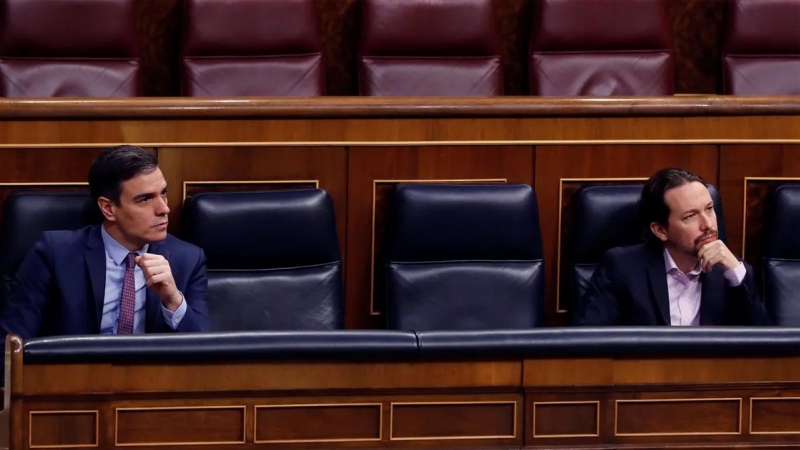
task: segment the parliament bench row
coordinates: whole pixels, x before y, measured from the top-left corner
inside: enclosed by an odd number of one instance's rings
[[[21,351],[25,364],[44,364],[189,363],[219,361],[229,363],[243,361],[388,361],[559,358],[635,358],[755,356],[771,357],[786,356],[800,356],[800,327],[680,327],[583,327],[521,330],[501,329],[462,331],[340,330],[318,331],[271,331],[153,334],[128,336],[59,336],[35,338],[24,341]]]
[[[544,326],[544,264],[536,195],[529,185],[435,185],[402,183],[392,195],[385,249],[388,328],[404,330],[473,330],[503,328],[523,329]],[[332,200],[324,190],[202,193],[186,199],[181,212],[182,238],[201,247],[206,253],[209,284],[208,299],[213,331],[276,330],[327,330],[344,328],[344,296],[342,266]],[[613,186],[582,187],[573,198],[572,228],[569,238],[570,295],[577,299],[585,293],[593,273],[606,250],[619,246],[636,244],[642,235],[637,206],[641,185]],[[46,230],[80,228],[101,221],[96,204],[85,193],[19,193],[6,200],[0,236],[0,267],[2,278],[2,300],[8,296],[14,274],[27,252]],[[774,324],[800,327],[800,232],[800,184],[780,186],[772,192],[764,237],[763,291],[766,305]],[[720,239],[726,240],[721,200],[714,186],[709,186],[718,218]]]
[[[769,447],[795,445],[800,415],[800,328],[717,328],[625,327],[463,331],[310,331],[164,334],[43,337],[25,340],[11,334],[6,341],[5,399],[0,416],[0,447],[23,450],[48,446],[115,448],[136,445],[165,450],[179,445],[224,444],[233,449],[268,444],[283,448],[452,448],[456,441],[459,448],[570,448],[599,449],[635,445],[640,448],[679,446],[726,449],[748,445]]]
[[[532,11],[528,49],[521,65],[528,69],[530,94],[546,96],[663,96],[675,93],[675,53],[668,0],[617,0],[608,3],[591,0],[537,0]],[[314,0],[184,0],[179,70],[182,96],[285,96],[311,97],[325,95],[325,63],[322,52],[330,44],[321,41]],[[489,0],[451,0],[440,2],[421,0],[361,0],[361,30],[357,53],[359,96],[503,96],[503,65],[495,23],[496,2]],[[73,0],[67,3],[44,0],[1,0],[0,9],[6,17],[0,30],[0,97],[133,97],[143,95],[142,52],[137,41],[134,0]],[[722,58],[724,93],[736,95],[800,95],[800,28],[800,0],[729,0],[725,42]]]

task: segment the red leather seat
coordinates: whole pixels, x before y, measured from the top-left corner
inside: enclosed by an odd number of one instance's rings
[[[358,57],[359,93],[366,96],[486,96],[503,95],[503,78],[491,0],[362,0],[362,32]]]
[[[189,96],[324,96],[325,86],[321,44],[312,0],[186,0],[184,6],[186,15],[182,57],[182,95]]]
[[[0,96],[9,97],[127,97],[140,95],[141,87],[137,37],[134,20],[134,0],[0,0],[0,14],[4,14],[3,22],[0,26]]]
[[[668,0],[538,0],[535,12],[530,43],[530,90],[532,95],[551,96],[640,96],[672,95],[674,91],[674,68]]]
[[[724,93],[736,95],[800,95],[800,0],[730,0],[728,6],[728,21],[723,53]]]

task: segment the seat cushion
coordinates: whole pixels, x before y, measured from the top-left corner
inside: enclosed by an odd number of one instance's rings
[[[542,262],[499,262],[470,262],[434,263],[388,263],[387,288],[389,298],[394,300],[389,303],[388,318],[390,328],[406,330],[457,330],[529,328],[544,325],[544,271]]]

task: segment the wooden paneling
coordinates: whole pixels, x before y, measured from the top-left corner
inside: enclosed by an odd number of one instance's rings
[[[391,433],[390,440],[429,440],[433,439],[444,440],[505,439],[516,439],[517,402],[449,402],[401,403],[391,404]]]
[[[384,201],[380,202],[385,196],[377,197],[377,192],[384,193],[385,186],[392,186],[399,182],[422,180],[436,182],[502,182],[533,184],[533,152],[529,146],[498,147],[442,146],[436,147],[350,147],[348,186],[348,258],[346,266],[347,292],[348,303],[347,322],[349,328],[380,327],[385,319],[380,315],[385,301],[372,279],[375,271],[383,267],[383,255],[375,253],[374,242],[382,242],[385,230],[375,227],[386,222],[375,217],[386,217],[389,205]]]
[[[775,185],[790,182],[800,182],[800,145],[758,144],[722,145],[720,160],[720,191],[722,195],[726,213],[726,222],[732,251],[741,257],[744,253],[745,260],[756,267],[760,266],[761,248],[760,232],[765,210],[764,200]],[[782,180],[774,178],[790,178],[794,180]]]
[[[30,448],[87,446],[95,448],[98,444],[98,411],[31,411],[30,416],[30,437],[29,442]]]
[[[382,403],[375,404],[344,404],[264,405],[255,407],[255,443],[303,443],[377,441],[381,441],[382,419]]]
[[[639,358],[601,359],[534,359],[524,361],[523,382],[524,386],[558,386],[563,385],[591,387],[612,384],[616,386],[635,386],[644,384],[699,385],[717,382],[731,383],[780,382],[792,382],[800,380],[800,357],[724,359],[720,358],[697,357],[676,359]]]
[[[290,364],[280,362],[237,364],[234,371],[225,365],[184,364],[169,366],[144,364],[132,366],[92,364],[34,365],[26,366],[26,392],[30,395],[65,395],[91,392],[98,393],[121,390],[128,393],[165,392],[224,392],[237,388],[244,391],[340,390],[345,389],[416,389],[429,386],[432,380],[436,380],[440,389],[460,389],[478,385],[498,389],[518,386],[522,369],[521,361],[454,362],[441,361],[426,363],[385,362],[367,366],[356,362],[338,363],[315,362]],[[47,382],[58,378],[59,383]]]
[[[800,397],[792,397],[790,398],[752,398],[750,403],[751,417],[750,434],[800,434]]]
[[[333,200],[341,249],[345,250],[345,220],[347,209],[346,189],[347,151],[340,147],[299,147],[295,148],[275,147],[266,148],[249,147],[245,148],[159,148],[159,164],[169,185],[168,199],[172,208],[170,215],[170,230],[175,233],[179,228],[180,210],[183,200],[183,185],[188,182],[186,195],[210,187],[215,190],[240,189],[264,190],[310,188],[316,185],[328,191]]]
[[[540,215],[546,265],[547,287],[556,287],[559,274],[557,269],[565,258],[564,248],[559,249],[559,230],[560,216],[570,203],[569,196],[582,178],[588,183],[598,183],[603,181],[626,183],[641,183],[641,178],[647,178],[660,169],[667,167],[681,167],[697,173],[713,184],[717,184],[718,148],[713,145],[643,145],[566,146],[536,146],[536,180],[535,187],[539,201]],[[556,313],[557,290],[552,288],[547,291],[549,323],[566,323],[567,313]],[[570,179],[568,189],[564,189],[561,179]],[[561,304],[562,310],[569,311],[569,305]]]
[[[636,400],[616,400],[616,436],[658,436],[699,435],[740,434],[741,408],[741,399],[658,399]]]
[[[36,149],[12,148],[0,148],[0,183],[37,183],[86,182],[89,168],[92,162],[102,150],[102,148],[42,148]]]
[[[115,445],[167,445],[171,443],[222,444],[245,443],[245,407],[221,407],[199,406],[197,407],[187,407],[117,408],[116,413],[116,436]]]
[[[537,438],[564,438],[587,437],[600,437],[600,401],[565,401],[563,402],[533,402],[532,409],[532,437]]]
[[[639,377],[634,384],[596,377],[593,385],[574,385],[575,378],[564,367],[580,368],[575,358],[526,360],[526,368],[548,374],[549,380],[522,375],[518,359],[504,362],[517,368],[513,374],[487,374],[485,362],[474,360],[451,364],[438,361],[411,364],[361,362],[344,371],[335,368],[348,363],[313,364],[294,362],[245,364],[212,360],[190,368],[168,363],[148,367],[135,362],[87,367],[86,377],[72,365],[46,365],[49,372],[62,368],[61,377],[41,378],[38,364],[25,367],[24,389],[14,396],[12,404],[27,411],[19,414],[25,442],[56,443],[60,448],[73,441],[108,449],[115,445],[142,445],[169,448],[178,444],[199,448],[213,442],[236,448],[257,444],[282,448],[522,448],[662,448],[673,445],[680,447],[725,448],[796,445],[800,410],[800,377],[789,377],[789,381],[775,381],[783,366],[800,367],[799,359],[716,358],[717,371],[708,371],[709,379],[693,375],[698,366],[686,358],[666,358],[661,365],[647,359],[637,360],[644,373],[660,372],[660,376]],[[622,374],[635,360],[593,360],[600,372],[607,366],[618,367],[613,372]],[[84,376],[82,392],[43,388],[42,384],[59,385]],[[756,366],[764,376],[755,380],[737,373],[747,366]],[[295,379],[303,372],[310,373],[303,384]],[[207,379],[203,384],[192,381],[191,377]],[[206,389],[215,381],[217,390]]]

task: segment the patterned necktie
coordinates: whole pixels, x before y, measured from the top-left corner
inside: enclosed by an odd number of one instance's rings
[[[135,306],[135,279],[134,274],[136,253],[130,252],[126,258],[126,268],[122,287],[122,291],[120,303],[120,312],[118,320],[118,325],[117,334],[133,334],[133,330]]]

